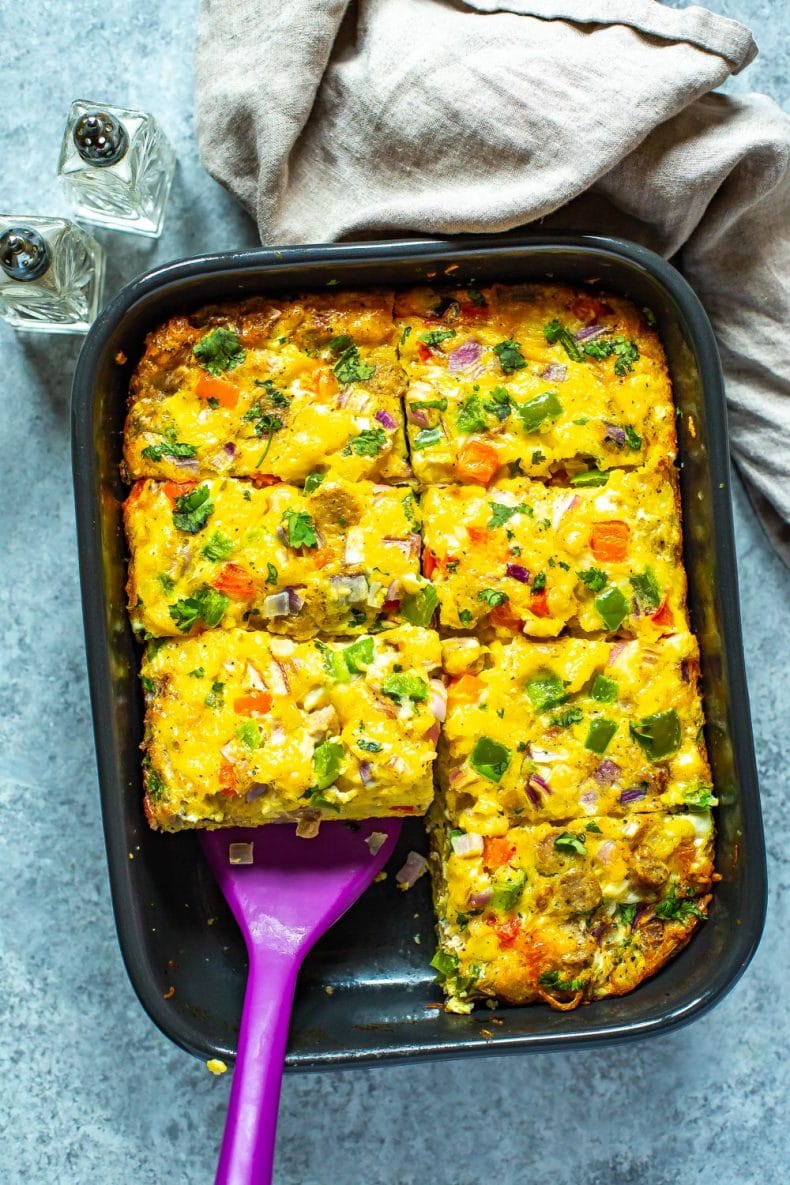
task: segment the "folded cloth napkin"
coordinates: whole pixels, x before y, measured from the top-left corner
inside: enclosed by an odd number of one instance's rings
[[[746,27],[697,7],[676,10],[650,0],[254,0],[202,0],[197,43],[197,127],[206,168],[256,216],[263,243],[313,242],[415,233],[501,232],[541,220],[541,227],[624,235],[676,259],[704,303],[716,331],[725,366],[733,450],[770,537],[790,564],[790,355],[786,345],[790,314],[790,117],[759,94],[735,97],[710,92],[752,61],[757,49]]]

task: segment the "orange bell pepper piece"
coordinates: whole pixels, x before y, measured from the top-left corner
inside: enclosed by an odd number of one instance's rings
[[[246,715],[261,714],[266,714],[270,710],[272,703],[272,694],[266,691],[259,691],[238,697],[234,700],[234,711],[238,714]]]
[[[453,706],[478,702],[483,689],[483,681],[474,674],[466,673],[450,681],[448,688],[448,702]]]
[[[674,616],[669,606],[667,601],[664,601],[657,611],[651,616],[651,620],[659,626],[664,626],[671,627],[674,623]]]
[[[508,863],[515,854],[516,850],[514,845],[505,837],[488,837],[484,839],[483,863],[490,872]]]
[[[628,551],[630,532],[628,524],[620,520],[607,520],[595,524],[592,529],[590,543],[592,552],[596,559],[605,562],[618,562],[625,559]]]
[[[207,400],[211,399],[216,400],[222,407],[233,408],[237,405],[239,397],[239,387],[225,380],[208,375],[201,375],[195,388],[195,392],[198,398]]]
[[[543,618],[551,616],[551,611],[549,607],[546,592],[544,591],[532,595],[529,606],[530,611],[536,616]]]
[[[459,480],[479,483],[485,485],[489,484],[498,470],[500,463],[498,451],[493,446],[482,441],[470,440],[460,448],[454,467],[455,475]]]
[[[491,612],[489,616],[489,620],[495,627],[506,630],[513,633],[520,633],[523,628],[523,620],[515,614],[509,601],[496,606]]]
[[[177,482],[169,481],[162,484],[162,489],[166,496],[174,503],[180,497],[190,492],[196,488],[198,482]]]
[[[254,598],[256,591],[256,586],[248,570],[241,566],[233,563],[229,563],[224,565],[213,586],[220,592],[234,599],[241,600],[250,600]]]

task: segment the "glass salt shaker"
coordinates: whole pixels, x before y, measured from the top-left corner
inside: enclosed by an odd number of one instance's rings
[[[96,224],[158,238],[161,233],[176,161],[172,147],[153,116],[144,112],[79,100],[71,105],[61,149],[57,173],[78,218]]]
[[[96,317],[101,301],[104,273],[104,252],[98,243],[83,229],[67,219],[0,215],[0,316],[16,329],[55,333],[84,333]]]

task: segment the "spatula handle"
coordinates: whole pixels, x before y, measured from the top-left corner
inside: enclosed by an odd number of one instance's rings
[[[268,1185],[272,1182],[277,1120],[285,1053],[299,961],[291,954],[283,956],[269,950],[252,951],[243,1009],[237,1055],[215,1185]]]

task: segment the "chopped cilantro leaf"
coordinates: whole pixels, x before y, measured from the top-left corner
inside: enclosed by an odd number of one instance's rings
[[[160,461],[164,457],[182,458],[189,459],[197,456],[197,450],[193,445],[178,441],[174,429],[165,429],[163,440],[156,444],[148,446],[142,449],[141,456],[146,459],[156,462]]]
[[[558,991],[569,992],[576,992],[582,990],[585,986],[587,981],[581,977],[569,979],[564,978],[558,970],[542,972],[539,976],[539,982],[541,986],[551,988]]]
[[[296,549],[303,547],[312,548],[317,547],[318,543],[314,520],[307,512],[289,509],[284,512],[281,520],[286,532],[289,546]]]
[[[377,742],[363,739],[357,740],[357,746],[364,751],[369,752],[382,752],[383,746]]]
[[[493,514],[487,524],[487,529],[493,529],[503,525],[516,515],[524,514],[529,515],[533,514],[532,508],[523,503],[512,507],[496,502],[489,502]]]
[[[673,883],[668,894],[655,908],[655,915],[663,920],[684,922],[691,916],[701,919],[705,919],[706,915],[699,907],[693,898],[683,897],[678,896],[676,887]]]
[[[468,625],[472,623],[473,619],[473,615],[471,611],[466,609],[459,611],[459,619],[464,626]]]
[[[533,593],[538,593],[544,590],[546,586],[546,576],[545,572],[541,571],[535,574],[532,586]]]
[[[214,509],[213,504],[210,500],[210,491],[208,486],[200,485],[187,493],[176,498],[173,513],[173,522],[178,529],[190,534],[195,534],[204,526]]]
[[[198,341],[193,348],[193,354],[203,368],[211,375],[217,376],[240,365],[244,362],[246,355],[235,332],[220,327],[207,334]]]
[[[411,325],[405,326],[401,335],[400,341],[400,345],[404,345],[413,330]]]
[[[304,493],[308,494],[313,492],[322,484],[326,477],[326,472],[314,471],[307,475],[304,484]]]
[[[473,394],[465,399],[458,411],[456,417],[456,423],[460,432],[467,434],[487,431],[488,424],[479,395]]]
[[[520,343],[512,339],[507,339],[492,347],[505,374],[511,374],[527,365],[526,361],[521,351]]]
[[[455,329],[435,329],[419,335],[419,340],[429,346],[434,346],[439,344],[443,341],[447,340],[457,335]]]
[[[333,367],[333,372],[340,383],[345,384],[365,381],[371,378],[375,371],[375,366],[361,361],[357,345],[351,344],[343,350]]]
[[[511,397],[504,387],[498,386],[491,390],[489,398],[483,404],[483,408],[492,414],[500,421],[506,420],[509,416],[511,411],[512,403]]]
[[[593,567],[582,571],[577,571],[578,578],[593,592],[598,592],[604,588],[607,583],[608,579],[606,572],[598,568]]]
[[[272,585],[276,585],[278,581],[278,571],[274,564],[267,562],[267,578],[266,583]]]
[[[365,430],[349,440],[347,447],[357,455],[373,457],[378,456],[386,445],[387,439],[385,431],[381,428]]]
[[[233,542],[230,538],[219,531],[215,531],[201,550],[201,555],[205,558],[213,562],[218,562],[227,558],[232,552],[235,546]]]
[[[502,591],[490,588],[486,588],[478,593],[477,599],[483,602],[492,608],[500,605],[508,601],[508,594]]]
[[[229,602],[228,597],[207,585],[205,585],[192,596],[178,601],[169,606],[169,613],[179,630],[187,632],[200,622],[211,628],[216,627],[222,619]]]
[[[624,429],[627,442],[632,450],[639,451],[642,447],[642,437],[629,425],[625,425]]]

